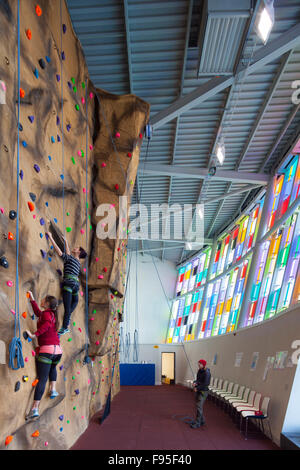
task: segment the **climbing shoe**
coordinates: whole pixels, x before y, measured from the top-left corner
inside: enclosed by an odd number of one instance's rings
[[[30,420],[34,419],[39,418],[40,414],[39,416],[39,411],[36,409],[32,409],[26,417],[26,421],[29,420]]]
[[[58,331],[58,335],[60,336],[70,332],[71,331],[67,328],[62,328]]]
[[[53,399],[59,395],[60,394],[56,391],[54,390],[50,392],[50,399]]]

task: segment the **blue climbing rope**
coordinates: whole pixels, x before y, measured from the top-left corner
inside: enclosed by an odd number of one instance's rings
[[[89,136],[88,127],[88,110],[87,87],[87,78],[85,84],[85,93],[86,115],[86,192],[85,190],[86,198],[86,209],[85,207],[86,213],[86,251],[88,254],[88,134]],[[89,260],[88,262],[89,257],[87,255],[86,262],[86,275],[85,298],[85,311],[86,335],[85,356],[84,363],[89,363],[90,359],[88,355],[88,343],[89,337],[88,316],[89,312],[88,297],[89,294],[88,289],[88,270]]]
[[[20,138],[19,134],[20,120],[20,0],[18,0],[17,23],[18,49],[18,54],[17,58],[18,66],[18,107],[17,118],[18,122],[17,133],[17,208],[16,231],[16,270],[15,293],[15,314],[14,337],[9,346],[9,367],[15,370],[19,369],[20,367],[24,367],[24,363],[22,351],[22,345],[20,337],[21,334],[20,329],[19,300],[19,205],[20,199],[19,195],[20,151]],[[17,338],[17,326],[18,325],[19,335]],[[14,365],[16,360],[16,366]]]

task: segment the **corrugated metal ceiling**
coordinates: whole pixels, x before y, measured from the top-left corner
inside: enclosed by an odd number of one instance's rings
[[[187,95],[211,78],[207,74],[233,73],[237,58],[241,65],[263,46],[257,37],[252,24],[245,44],[243,43],[249,22],[246,14],[232,18],[224,17],[210,18],[204,28],[202,0],[146,0],[67,0],[74,29],[83,47],[91,79],[96,86],[116,94],[134,93],[151,104],[151,120],[160,111],[165,109],[180,97]],[[218,130],[221,123],[226,149],[226,157],[222,169],[226,170],[269,173],[280,159],[291,140],[300,130],[300,111],[292,114],[296,107],[291,100],[291,83],[295,80],[300,80],[300,45],[285,56],[278,57],[249,75],[242,77],[233,84],[228,102],[229,88],[218,93],[159,128],[154,132],[146,155],[146,142],[142,145],[138,183],[142,189],[140,201],[150,207],[150,203],[197,203],[200,197],[206,199],[221,197],[225,192],[243,188],[242,184],[215,182],[212,177],[208,185],[199,180],[157,175],[143,174],[143,164],[146,158],[148,163],[171,164],[204,168],[216,160],[212,154]],[[252,194],[244,192],[232,197],[205,205],[205,236],[215,237],[239,209],[243,201]],[[275,22],[268,44],[300,22],[300,3],[293,0],[274,0]],[[170,242],[147,241],[139,248],[158,249],[152,254],[178,263],[191,253]],[[223,50],[213,38],[223,37]],[[128,246],[135,249],[137,241],[131,241]],[[131,202],[137,202],[136,187]],[[278,71],[282,65],[282,72],[278,78]],[[267,100],[271,89],[271,98]]]

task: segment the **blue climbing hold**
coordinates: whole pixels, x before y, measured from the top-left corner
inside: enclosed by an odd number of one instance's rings
[[[47,257],[46,256],[46,252],[45,251],[41,249],[40,251],[43,258]]]
[[[62,276],[62,271],[59,269],[57,269],[57,273],[61,276]]]
[[[64,415],[60,415],[59,418],[61,421],[64,419]]]
[[[51,142],[54,143],[55,143],[55,140],[53,136],[51,136]]]
[[[78,396],[80,392],[79,389],[76,389],[75,392]]]
[[[66,127],[68,132],[70,131],[71,127],[70,123],[69,125],[68,123]]]
[[[57,218],[54,218],[54,222],[57,223],[58,219],[57,221]]]
[[[60,142],[61,140],[60,136],[58,134],[57,136],[57,142]]]
[[[67,82],[70,89],[72,89],[72,85],[70,81]]]
[[[62,26],[63,32],[65,35],[67,28],[65,24],[64,24]]]
[[[62,173],[60,176],[63,181],[64,179],[64,175]]]
[[[47,62],[50,63],[51,61],[50,57],[48,56],[45,57]]]
[[[29,121],[30,121],[32,124],[34,120],[34,116],[28,116]]]
[[[61,81],[60,80],[60,76],[61,75],[57,74],[56,75],[57,82]]]
[[[65,60],[65,54],[63,50],[61,54],[62,60]]]
[[[43,218],[41,218],[40,221],[40,223],[42,226],[45,225],[45,222]]]
[[[23,180],[24,173],[23,170],[20,170],[19,177],[20,175],[21,180]]]
[[[51,161],[52,157],[51,159],[51,156],[48,156],[49,161]]]
[[[40,238],[43,238],[43,234],[41,232],[40,234]]]
[[[35,68],[34,73],[35,77],[38,78],[39,78],[39,73],[37,68]]]
[[[48,201],[47,203],[46,201],[45,204],[48,208],[49,204]]]
[[[60,123],[60,119],[58,115],[56,118],[56,124],[59,125]]]
[[[36,164],[34,164],[34,168],[37,173],[41,172],[40,171],[40,167]]]
[[[27,147],[27,142],[26,141],[22,141],[22,143],[23,147]]]

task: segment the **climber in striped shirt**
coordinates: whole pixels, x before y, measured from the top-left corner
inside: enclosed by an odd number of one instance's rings
[[[67,240],[64,237],[65,247],[65,253],[63,253],[54,241],[51,232],[47,233],[47,234],[56,252],[62,259],[64,263],[63,288],[63,301],[65,310],[62,328],[58,332],[59,336],[69,332],[69,326],[71,315],[75,309],[78,303],[79,281],[79,277],[81,269],[81,265],[80,260],[85,259],[88,255],[82,247],[76,247],[70,250]]]

